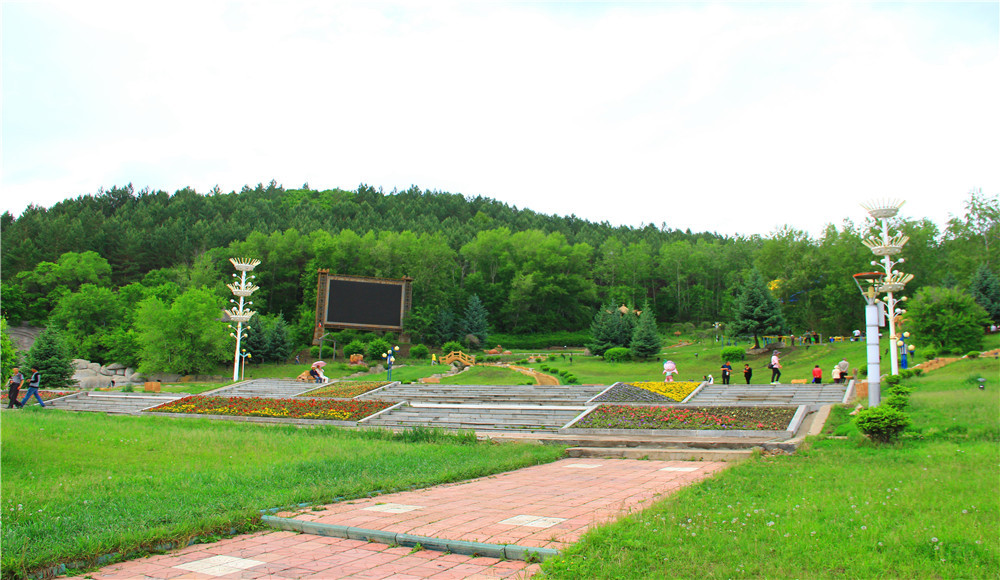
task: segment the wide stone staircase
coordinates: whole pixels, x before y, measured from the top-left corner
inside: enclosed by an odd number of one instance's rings
[[[447,429],[466,429],[480,431],[551,431],[560,429],[588,409],[586,402],[601,392],[604,387],[572,385],[562,386],[518,385],[504,386],[421,384],[413,385],[395,384],[358,397],[408,403],[364,421],[364,425],[374,425],[395,428],[429,426]]]
[[[47,407],[72,411],[99,412],[114,414],[140,414],[142,410],[182,398],[185,394],[169,394],[84,391],[76,394],[51,400],[45,403]]]
[[[204,396],[245,397],[288,398],[322,386],[314,382],[304,382],[291,379],[276,379],[265,378],[244,381],[201,394]]]
[[[733,384],[725,385],[717,383],[710,385],[706,385],[686,402],[691,405],[804,405],[814,406],[829,404],[841,404],[844,400],[850,384],[781,384],[777,385],[761,384]]]

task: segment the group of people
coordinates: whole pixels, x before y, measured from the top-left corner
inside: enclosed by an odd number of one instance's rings
[[[834,366],[831,372],[833,383],[838,384],[844,382],[848,376],[849,364],[845,356],[838,364]],[[813,383],[817,384],[822,382],[823,373],[819,365],[816,364],[812,372],[813,379]]]
[[[28,390],[23,400],[19,401],[17,400],[20,388],[24,381],[24,376],[16,366],[12,371],[12,375],[7,383],[8,391],[8,409],[15,408],[23,408],[24,406],[33,395],[36,398],[40,406],[44,408],[46,406],[38,392],[41,379],[41,374],[35,366],[31,368],[32,373],[28,383]]]
[[[780,384],[781,370],[780,351],[773,351],[768,367],[772,372],[770,384],[775,385]],[[849,365],[845,357],[833,368],[833,383],[842,383],[848,376]],[[670,360],[665,360],[662,372],[665,376],[664,382],[672,382],[674,375],[679,374],[675,363]],[[725,361],[721,367],[722,385],[729,385],[733,369],[730,361]],[[813,370],[813,383],[822,383],[823,372],[817,364]],[[749,364],[744,364],[743,372],[746,384],[750,384],[753,372]],[[714,378],[710,375],[705,375],[704,380],[709,383],[714,383]]]

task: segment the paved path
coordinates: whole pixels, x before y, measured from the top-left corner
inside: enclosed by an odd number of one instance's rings
[[[275,514],[298,524],[345,526],[458,541],[561,550],[575,541],[589,528],[642,508],[684,486],[710,476],[727,466],[721,462],[652,461],[613,459],[564,459],[555,462],[473,480],[301,510]],[[171,553],[108,566],[78,578],[107,579],[142,578],[327,578],[404,579],[427,578],[529,578],[539,567],[526,562],[429,550],[286,531],[247,534],[207,545],[196,545]]]

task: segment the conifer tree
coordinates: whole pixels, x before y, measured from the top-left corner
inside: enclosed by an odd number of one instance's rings
[[[477,341],[479,345],[486,345],[488,338],[488,313],[477,294],[472,294],[469,298],[461,323],[463,337],[473,337]]]
[[[767,334],[783,334],[786,323],[780,305],[768,289],[760,272],[755,267],[749,274],[736,298],[733,309],[734,315],[734,320],[730,328],[731,335],[740,336],[753,335],[756,350],[760,348],[759,336]]]
[[[662,339],[658,332],[654,313],[647,302],[641,312],[631,338],[630,349],[633,359],[644,360],[658,355],[662,344]]]
[[[1000,322],[1000,279],[984,264],[982,264],[972,278],[969,287],[969,291],[976,303],[983,307],[989,315],[992,322],[996,323]]]
[[[25,371],[35,367],[42,375],[41,389],[63,389],[73,386],[72,376],[74,372],[71,355],[67,342],[60,332],[52,327],[46,327],[35,340],[26,357]],[[26,379],[30,376],[30,372],[24,372]]]
[[[12,370],[17,364],[18,355],[16,347],[8,332],[7,322],[5,318],[0,318],[0,379],[5,384],[12,374]]]

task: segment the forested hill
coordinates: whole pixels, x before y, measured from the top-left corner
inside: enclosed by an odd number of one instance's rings
[[[751,270],[757,269],[781,304],[789,332],[847,333],[860,323],[862,305],[851,275],[869,267],[873,256],[861,241],[872,233],[872,223],[829,225],[818,239],[791,227],[769,235],[731,238],[653,226],[633,228],[536,213],[487,198],[412,189],[386,194],[364,184],[355,191],[286,190],[272,182],[236,193],[181,191],[171,194],[118,188],[60,202],[51,208],[31,207],[18,217],[2,215],[2,312],[9,322],[72,322],[83,305],[118,301],[126,314],[142,299],[154,294],[168,303],[187,290],[207,288],[221,301],[230,297],[224,283],[233,273],[228,257],[258,257],[256,307],[262,315],[283,316],[303,341],[310,335],[318,267],[342,274],[415,279],[410,329],[415,336],[434,334],[475,295],[483,302],[493,331],[516,333],[587,329],[599,305],[610,303],[650,307],[661,324],[725,322],[731,318],[731,305]],[[966,203],[967,215],[952,219],[943,232],[931,220],[896,218],[893,229],[908,236],[905,270],[916,277],[906,290],[914,294],[924,285],[966,286],[981,266],[998,271],[998,199],[973,192]],[[110,325],[94,313],[92,335]],[[131,315],[109,314],[127,322]]]
[[[245,186],[241,192],[200,194],[186,187],[172,195],[162,191],[134,191],[131,185],[63,201],[48,209],[32,205],[17,219],[8,212],[2,215],[3,271],[8,275],[31,269],[41,261],[53,262],[64,252],[96,251],[112,264],[112,281],[119,286],[139,279],[148,271],[192,262],[200,253],[246,238],[251,232],[266,233],[294,229],[304,235],[317,230],[336,232],[347,229],[357,232],[406,231],[442,234],[454,251],[474,238],[478,231],[504,227],[514,232],[536,230],[547,233],[561,232],[569,243],[586,242],[595,248],[612,235],[626,244],[643,239],[657,247],[662,240],[716,238],[714,234],[695,234],[673,230],[662,230],[651,225],[644,228],[619,227],[582,220],[574,216],[559,217],[513,207],[489,198],[423,190],[413,187],[405,191],[387,194],[363,184],[355,191],[295,189],[287,190],[272,181],[269,185]]]

